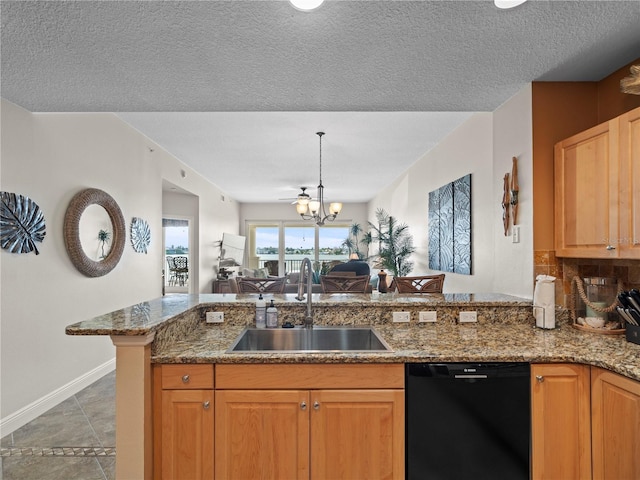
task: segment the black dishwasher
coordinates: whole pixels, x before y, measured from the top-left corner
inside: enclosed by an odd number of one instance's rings
[[[530,365],[526,363],[415,363],[406,365],[406,478],[410,480],[454,480],[477,479],[513,480],[530,478],[530,424]]]

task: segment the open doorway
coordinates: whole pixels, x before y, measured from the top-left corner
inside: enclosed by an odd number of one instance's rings
[[[187,218],[168,218],[164,217],[163,222],[164,280],[163,288],[165,293],[189,293],[191,284],[190,277],[191,262],[192,256],[190,252],[191,238],[190,220]]]

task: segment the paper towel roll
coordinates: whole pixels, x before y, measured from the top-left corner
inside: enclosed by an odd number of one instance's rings
[[[533,301],[533,314],[536,320],[536,327],[547,329],[551,329],[555,328],[555,277],[547,275],[537,275]]]

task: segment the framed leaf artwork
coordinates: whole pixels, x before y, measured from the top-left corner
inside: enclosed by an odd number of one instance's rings
[[[471,275],[472,269],[471,241],[472,237],[471,222],[471,173],[429,193],[428,234],[429,262],[429,269]]]
[[[0,247],[14,253],[28,253],[34,251],[37,256],[39,252],[35,242],[42,242],[46,234],[46,228],[44,216],[37,203],[25,196],[8,192],[0,192]]]

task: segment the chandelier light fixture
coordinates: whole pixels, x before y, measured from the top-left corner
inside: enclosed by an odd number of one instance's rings
[[[305,12],[309,12],[314,10],[319,7],[324,3],[324,0],[289,0],[292,5],[298,10]]]
[[[329,214],[326,213],[324,202],[324,187],[322,183],[322,136],[326,133],[322,132],[317,132],[320,142],[320,150],[319,184],[317,188],[317,197],[314,201],[309,198],[305,198],[301,195],[296,203],[296,207],[297,211],[304,220],[313,220],[319,226],[324,225],[326,221],[333,221],[340,212],[342,208],[342,203],[336,202],[330,203],[329,208]]]

